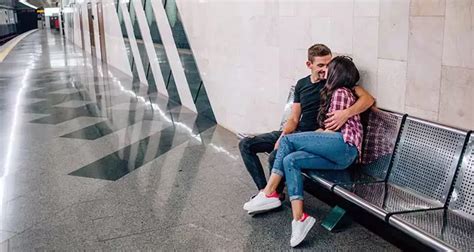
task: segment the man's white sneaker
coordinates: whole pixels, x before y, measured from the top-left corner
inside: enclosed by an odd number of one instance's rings
[[[292,222],[292,232],[290,242],[291,247],[295,247],[301,243],[305,238],[308,233],[316,222],[315,218],[312,217],[304,213],[302,219],[298,221],[294,220]]]
[[[271,210],[277,208],[281,206],[281,202],[279,199],[279,195],[276,193],[267,196],[264,192],[259,192],[257,195],[250,200],[244,204],[243,209],[247,211],[248,211],[249,214],[254,214],[258,212],[259,213]]]

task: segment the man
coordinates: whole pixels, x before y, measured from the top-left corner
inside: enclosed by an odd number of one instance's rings
[[[284,126],[282,131],[276,131],[242,139],[239,144],[240,151],[245,165],[248,171],[252,177],[259,191],[265,188],[267,182],[262,165],[256,153],[270,153],[269,160],[269,168],[272,169],[280,138],[285,135],[297,132],[313,131],[321,127],[317,124],[317,116],[319,112],[320,102],[320,91],[325,84],[324,76],[328,65],[332,58],[331,50],[326,46],[322,44],[315,44],[308,49],[308,60],[306,64],[311,73],[310,75],[299,80],[296,85],[293,105],[291,115]],[[374,101],[373,97],[359,85],[353,90],[358,98],[356,103],[348,109],[329,113],[324,128],[336,131],[352,116],[362,113],[373,105]],[[281,195],[285,183],[281,183],[276,190]],[[284,196],[279,199],[284,200]]]

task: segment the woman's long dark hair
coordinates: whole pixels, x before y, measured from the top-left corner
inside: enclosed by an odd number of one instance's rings
[[[330,106],[333,92],[339,88],[345,87],[352,90],[360,78],[359,72],[355,65],[350,57],[346,56],[336,56],[328,65],[328,75],[326,83],[324,87],[322,88],[320,93],[321,97],[320,109],[318,117],[318,122],[320,127],[324,128],[324,122],[327,118],[326,114],[328,113]]]

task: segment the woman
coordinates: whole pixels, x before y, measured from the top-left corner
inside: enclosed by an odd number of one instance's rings
[[[269,181],[266,187],[248,202],[244,204],[244,210],[270,209],[282,205],[275,190],[281,180],[285,176],[293,214],[292,231],[290,245],[294,247],[301,243],[314,224],[316,219],[303,212],[303,186],[301,169],[320,169],[343,170],[350,166],[361,153],[362,137],[362,127],[359,114],[350,118],[341,128],[339,132],[321,129],[311,132],[298,133],[284,136],[281,141]],[[359,79],[359,73],[351,58],[344,56],[338,56],[331,61],[326,72],[327,81],[321,92],[321,104],[318,117],[319,125],[323,125],[327,113],[348,108],[357,101],[352,91]]]

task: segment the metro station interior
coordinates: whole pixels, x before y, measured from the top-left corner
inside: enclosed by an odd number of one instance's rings
[[[339,251],[474,251],[474,0],[51,0],[0,0],[0,251],[279,251],[284,250]]]

